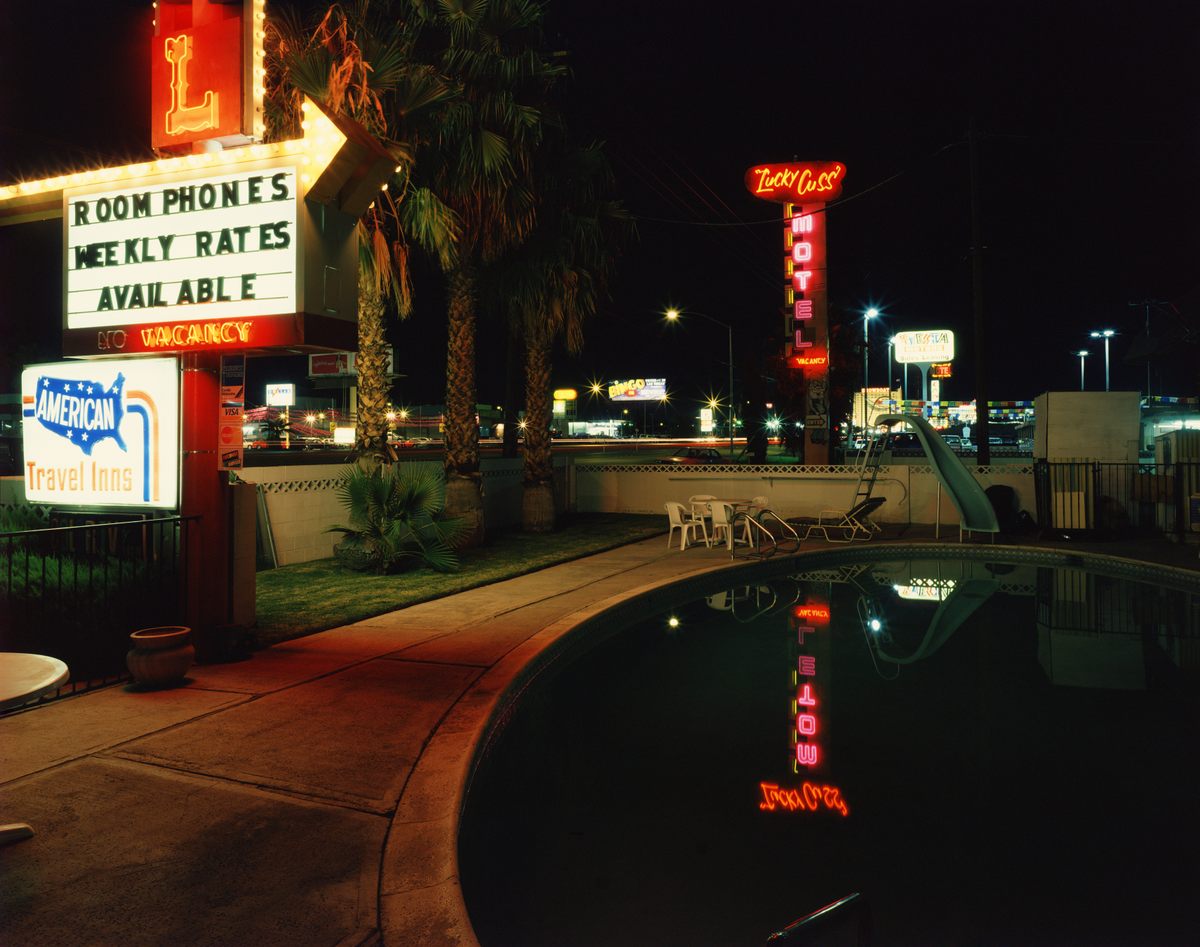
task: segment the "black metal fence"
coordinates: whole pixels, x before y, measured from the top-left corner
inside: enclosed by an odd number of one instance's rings
[[[54,656],[66,662],[70,671],[70,690],[84,689],[124,678],[129,633],[143,627],[183,623],[186,606],[186,567],[189,527],[195,518],[165,517],[65,525],[0,533],[0,650],[33,652]]]
[[[1200,462],[1184,462],[1162,465],[1151,463],[1051,462],[1040,460],[1034,464],[1035,485],[1039,526],[1045,531],[1101,533],[1114,536],[1169,535],[1181,540],[1189,533],[1200,531]]]

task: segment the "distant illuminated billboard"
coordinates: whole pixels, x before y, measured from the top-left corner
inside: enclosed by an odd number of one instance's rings
[[[666,383],[665,379],[659,378],[645,378],[623,380],[610,382],[608,386],[608,398],[613,401],[659,401],[667,398]]]
[[[894,338],[894,357],[900,364],[924,364],[952,362],[954,358],[954,333],[950,330],[899,331]]]
[[[295,405],[295,383],[277,383],[266,385],[265,398],[267,405],[277,407],[290,407]]]

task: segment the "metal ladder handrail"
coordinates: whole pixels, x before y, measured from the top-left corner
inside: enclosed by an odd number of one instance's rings
[[[734,539],[735,528],[740,521],[748,524],[746,528],[752,539],[750,544],[753,548],[753,552],[748,552],[745,557],[767,558],[774,554],[778,544],[777,540],[768,528],[757,520],[747,510],[738,510],[732,517],[729,524],[730,536],[730,552],[731,558],[737,558],[737,544]],[[764,534],[770,542],[770,551],[764,553],[762,549],[762,538]]]
[[[735,534],[735,528],[740,521],[747,524],[746,529],[751,538],[752,552],[747,552],[744,557],[768,558],[778,550],[780,541],[788,541],[783,532],[789,533],[798,550],[801,540],[796,530],[773,511],[768,509],[762,509],[756,518],[749,510],[739,510],[730,518],[731,558],[737,558],[737,545],[732,538]],[[778,536],[764,521],[769,518],[783,527]],[[764,536],[770,544],[769,550],[764,552],[763,543]]]
[[[772,510],[768,508],[761,511],[757,519],[760,524],[766,528],[766,524],[762,522],[765,518],[770,518],[782,526],[784,532],[788,533],[796,545],[797,551],[802,540],[793,526]],[[786,541],[782,536],[775,542]]]

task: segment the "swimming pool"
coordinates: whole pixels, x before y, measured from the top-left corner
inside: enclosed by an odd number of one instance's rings
[[[525,691],[479,759],[463,811],[459,857],[465,901],[482,944],[757,944],[790,921],[851,892],[863,892],[873,917],[876,944],[1186,943],[1195,935],[1190,901],[1199,873],[1200,826],[1189,774],[1200,728],[1195,681],[1200,664],[1200,591],[1193,578],[1135,582],[1136,568],[1074,557],[1005,555],[999,550],[925,548],[894,559],[873,550],[745,567],[659,593],[588,629]]]

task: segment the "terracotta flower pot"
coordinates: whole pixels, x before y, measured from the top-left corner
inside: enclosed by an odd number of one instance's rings
[[[164,687],[180,682],[194,662],[195,650],[190,641],[191,629],[185,626],[170,625],[147,628],[131,633],[130,638],[133,648],[127,653],[126,662],[131,675],[136,683],[148,688]]]

